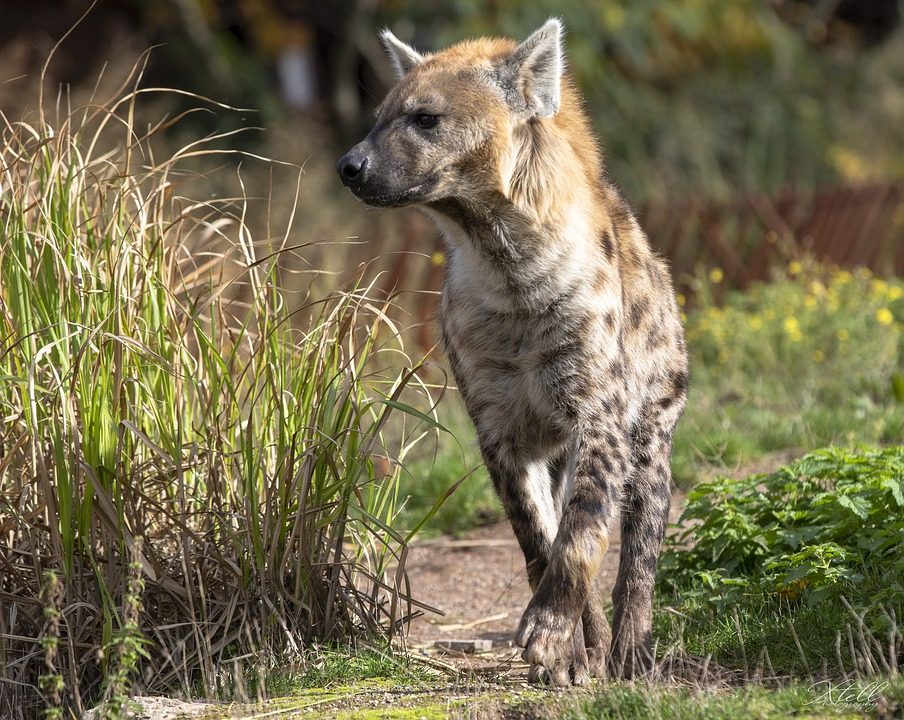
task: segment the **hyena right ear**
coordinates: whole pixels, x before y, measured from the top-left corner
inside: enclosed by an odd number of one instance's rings
[[[382,31],[380,36],[384,46],[396,71],[398,79],[402,78],[422,62],[426,59],[410,46],[400,40],[387,28]]]
[[[563,71],[562,30],[561,22],[555,18],[550,18],[547,22],[519,45],[506,63],[508,70],[514,74],[529,112],[544,117],[550,117],[558,111],[560,103],[561,76]]]

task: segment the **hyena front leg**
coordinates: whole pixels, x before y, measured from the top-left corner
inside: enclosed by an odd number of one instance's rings
[[[654,586],[658,559],[667,524],[671,498],[671,434],[679,412],[657,410],[653,416],[645,416],[636,432],[632,454],[633,475],[624,492],[621,526],[621,549],[619,569],[614,590],[613,642],[609,662],[609,669],[613,676],[627,678],[652,672],[654,664],[651,635]]]
[[[617,509],[619,493],[627,462],[627,448],[617,439],[620,435],[615,428],[604,429],[583,434],[577,446],[577,459],[571,496],[562,513],[557,535],[550,552],[549,564],[523,617],[516,635],[516,642],[525,649],[522,656],[527,662],[551,670],[555,678],[556,670],[573,651],[573,642],[588,599],[595,590],[595,582],[603,556],[608,546],[612,519]],[[598,635],[592,641],[603,644],[605,631],[600,621],[601,609],[590,606],[591,629]]]
[[[586,650],[588,662],[588,672],[591,677],[602,678],[607,675],[607,665],[611,643],[612,633],[605,611],[603,596],[597,584],[594,584],[585,602],[578,628],[583,631],[583,643]],[[574,471],[574,467],[569,467],[568,462],[570,453],[565,452],[549,466],[554,480],[556,507],[560,509],[567,504],[571,487],[570,477]]]
[[[554,483],[548,466],[541,461],[526,462],[516,454],[506,451],[508,443],[487,443],[482,449],[486,465],[524,555],[529,582],[532,590],[536,592],[548,567],[551,552],[558,532],[559,514],[554,497]],[[528,678],[531,683],[550,682],[556,685],[587,684],[590,676],[582,629],[578,627],[569,634],[569,645],[554,664],[546,665],[531,663]]]

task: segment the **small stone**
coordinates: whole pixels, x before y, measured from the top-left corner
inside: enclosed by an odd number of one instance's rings
[[[493,646],[493,641],[489,639],[472,639],[460,640],[445,640],[437,641],[434,646],[438,649],[447,652],[465,654],[472,654],[489,651]]]

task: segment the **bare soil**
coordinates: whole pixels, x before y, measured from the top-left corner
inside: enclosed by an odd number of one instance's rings
[[[413,542],[406,564],[414,598],[444,613],[440,615],[427,612],[411,622],[407,638],[408,650],[452,665],[461,670],[470,669],[476,673],[514,681],[526,681],[527,665],[520,660],[520,649],[514,646],[513,638],[522,614],[531,597],[523,556],[509,524],[504,521],[475,529],[463,539],[448,537]],[[617,574],[621,544],[620,533],[616,529],[604,558],[598,582],[606,597],[610,596]],[[677,493],[673,499],[670,522],[678,520],[682,498]],[[444,650],[442,646],[451,645],[453,650]],[[488,640],[492,648],[484,649]]]

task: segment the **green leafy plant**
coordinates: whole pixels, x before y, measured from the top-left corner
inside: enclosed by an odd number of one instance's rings
[[[659,590],[665,603],[673,599],[696,622],[718,624],[740,611],[746,622],[734,621],[736,638],[726,643],[737,651],[746,638],[748,649],[788,624],[798,627],[800,654],[816,667],[825,662],[860,666],[872,664],[878,669],[895,668],[904,656],[904,564],[901,559],[901,539],[904,535],[904,447],[892,446],[880,449],[854,451],[832,448],[816,451],[772,473],[740,479],[716,478],[689,491],[681,521],[683,532],[669,538],[660,566]],[[843,650],[836,642],[854,627],[859,647],[845,641]],[[881,661],[865,658],[874,653]]]

